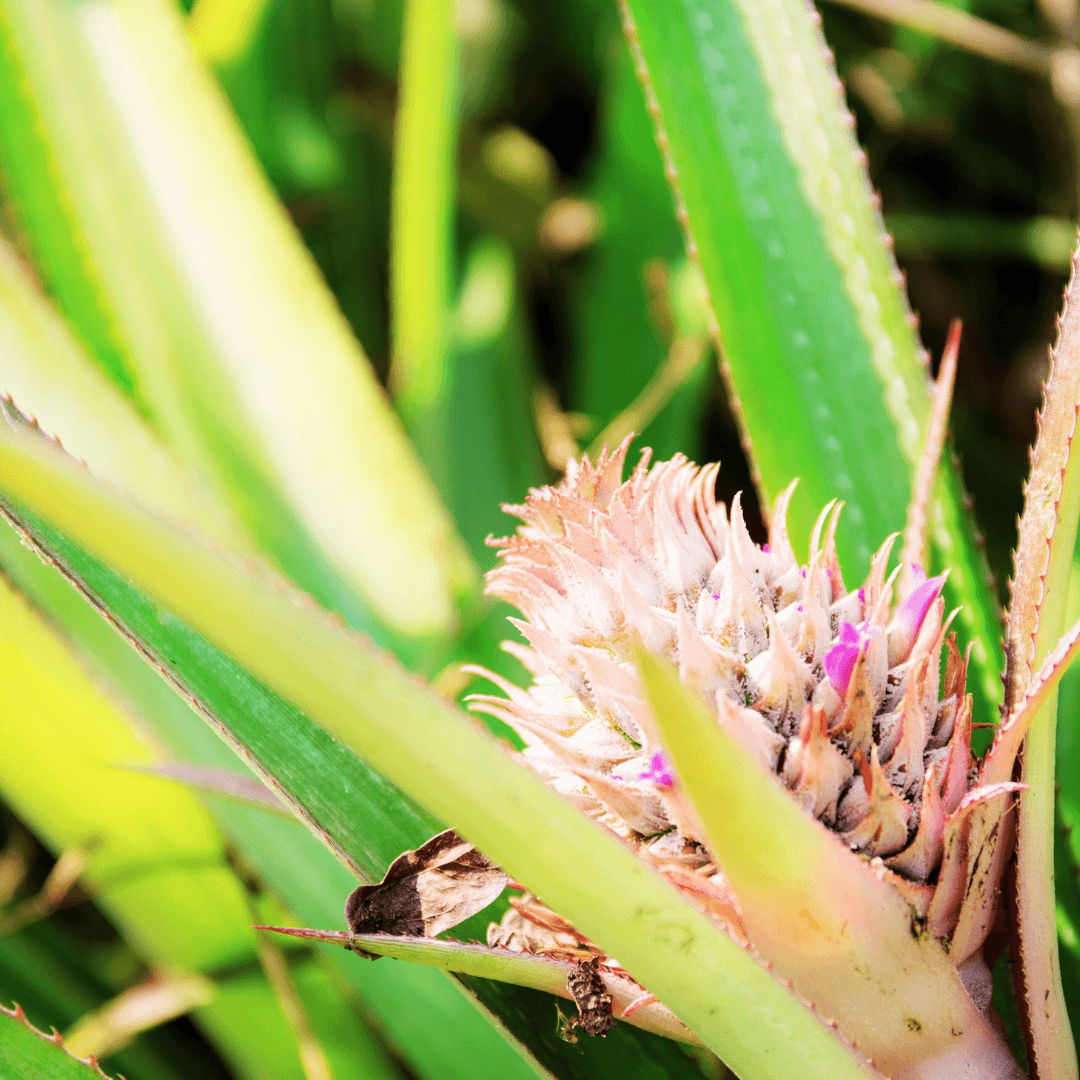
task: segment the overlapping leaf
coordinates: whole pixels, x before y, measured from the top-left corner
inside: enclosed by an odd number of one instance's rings
[[[416,795],[509,872],[532,886],[674,1009],[687,1026],[738,1069],[764,1068],[777,1076],[866,1076],[867,1066],[763,968],[611,838],[521,768],[463,718],[403,677],[391,662],[364,649],[317,614],[300,609],[287,597],[266,589],[221,560],[94,487],[67,461],[18,431],[0,434],[0,483],[14,515],[19,501],[126,575],[298,707],[308,712],[388,777]],[[783,1042],[746,1042],[741,1034],[749,1026],[783,1032]],[[598,908],[591,883],[598,874],[609,883],[606,903]],[[701,976],[690,983],[683,977],[689,965]],[[575,857],[591,869],[585,876],[572,864]]]
[[[84,240],[84,259],[63,262],[64,274],[99,276],[101,288],[75,282],[98,298],[133,359],[147,403],[176,449],[221,484],[257,537],[296,580],[358,625],[383,623],[407,637],[446,633],[455,622],[457,601],[475,586],[475,571],[385,401],[371,369],[280,207],[275,203],[216,87],[191,53],[177,12],[156,0],[91,1],[71,8],[48,0],[21,0],[5,7],[3,62],[8,65],[4,112],[11,135],[4,169],[18,191],[30,191],[64,209]],[[33,229],[28,233],[47,271],[59,229]]]

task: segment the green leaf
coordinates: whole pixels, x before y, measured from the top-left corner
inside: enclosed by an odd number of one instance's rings
[[[137,959],[123,946],[103,952],[82,949],[78,934],[47,919],[0,940],[0,1005],[21,1004],[34,1025],[64,1029],[83,1013],[105,1003],[116,990],[115,979],[110,978],[118,961],[130,971]],[[161,1030],[141,1039],[109,1060],[109,1067],[131,1080],[186,1080],[187,1075],[175,1043]]]
[[[449,0],[407,0],[405,7],[391,207],[391,301],[393,356],[390,383],[400,412],[423,457],[431,459],[444,447],[444,432],[432,429],[430,422],[446,389],[450,336],[449,315],[452,287],[455,152],[457,133],[458,46],[454,4]]]
[[[45,134],[44,119],[30,87],[25,65],[17,51],[7,8],[0,10],[0,112],[6,119],[0,130],[0,159],[5,165],[5,191],[13,203],[23,230],[35,249],[44,278],[102,371],[130,396],[136,393],[136,376],[115,311],[62,177],[56,151]]]
[[[812,1001],[888,1074],[958,1054],[971,1067],[991,1070],[1010,1054],[974,1005],[940,941],[913,930],[911,908],[899,892],[802,809],[774,779],[757,766],[683,685],[675,671],[658,659],[639,650],[637,660],[664,743],[714,854],[736,894],[746,929],[762,954],[793,980],[797,993]]]
[[[454,314],[442,395],[428,410],[427,419],[440,438],[419,443],[435,451],[425,461],[477,563],[486,570],[495,564],[494,552],[485,543],[485,537],[505,533],[507,519],[500,504],[517,502],[529,488],[545,483],[548,478],[535,427],[533,405],[534,374],[526,356],[527,332],[520,309],[513,253],[505,243],[488,236],[471,244],[466,254],[461,288]]]
[[[589,435],[592,440],[641,391],[664,361],[673,327],[658,325],[652,308],[668,301],[658,277],[682,261],[682,242],[650,123],[627,51],[618,49],[609,57],[603,87],[604,126],[596,175],[587,192],[603,215],[603,232],[584,256],[584,281],[575,295],[576,335],[568,407],[597,421]],[[701,384],[681,394],[644,429],[638,429],[641,446],[651,446],[659,460],[681,451],[694,459],[702,452],[702,420],[707,397]],[[659,285],[660,297],[650,295]]]
[[[199,0],[192,7],[188,22],[189,32],[194,46],[200,57],[209,63],[219,66],[228,66],[239,61],[250,48],[261,21],[269,6],[266,0]]]
[[[59,453],[24,432],[0,429],[0,489],[104,560],[237,660],[444,820],[451,822],[508,872],[529,885],[671,1007],[689,1028],[740,1072],[760,1071],[781,1078],[869,1076],[869,1067],[753,959],[613,838],[506,755],[505,749],[475,729],[474,724],[403,674],[389,658],[374,653],[312,611],[306,610],[96,486]],[[745,1031],[769,1031],[773,1037],[748,1042]],[[597,905],[595,881],[606,882],[604,903]]]
[[[347,932],[271,928],[290,936],[350,948],[354,946],[374,955],[396,958],[455,971],[474,992],[499,986],[489,978],[535,989],[523,991],[518,998],[527,1011],[523,1015],[506,1017],[506,1001],[498,1000],[502,1021],[514,1030],[523,1028],[532,1052],[546,1067],[573,1080],[593,1080],[602,1075],[633,1077],[637,1080],[654,1080],[691,1071],[689,1058],[670,1041],[698,1042],[663,1006],[652,1002],[636,1010],[628,1021],[633,1027],[622,1025],[603,1039],[582,1040],[567,1061],[566,1044],[555,1034],[555,1006],[547,993],[570,999],[566,979],[576,966],[573,962],[549,957],[519,954],[451,940],[390,937],[386,935],[354,935]],[[611,975],[604,979],[613,996],[616,1016],[644,993],[633,981]],[[537,1020],[549,1028],[546,1041],[538,1039]]]
[[[1007,628],[1009,662],[1005,674],[1005,705],[1010,712],[1017,708],[1065,629],[1080,506],[1080,468],[1073,450],[1076,411],[1080,401],[1080,278],[1075,259],[1046,387],[1014,560],[1015,570]],[[1027,1020],[1035,1064],[1041,1073],[1067,1078],[1077,1076],[1077,1061],[1062,988],[1053,879],[1055,794],[1054,780],[1057,697],[1056,687],[1031,722],[1024,745],[1021,778],[1028,787],[1019,800],[1016,848],[1016,889]]]
[[[709,287],[731,395],[766,500],[771,502],[795,475],[803,479],[789,518],[793,534],[803,544],[822,505],[837,496],[847,503],[837,543],[848,573],[861,580],[873,549],[891,532],[901,530],[929,414],[928,380],[919,346],[851,126],[813,7],[796,0],[681,0],[659,4],[644,0],[621,0],[625,21],[687,233],[689,254],[699,261]],[[960,618],[975,647],[974,686],[987,719],[1000,694],[997,677],[1003,665],[994,601],[954,475],[947,470],[937,488],[930,529],[938,560],[952,569],[950,598],[964,607]]]
[[[40,564],[9,529],[0,534],[0,564],[87,653],[86,658],[154,728],[155,735],[183,759],[227,769],[236,767],[233,750],[286,795],[338,861],[299,826],[238,805],[233,798],[210,798],[211,809],[235,844],[294,913],[308,924],[332,925],[341,920],[344,899],[356,884],[354,874],[376,882],[400,851],[414,848],[442,827],[374,773],[352,753],[174,617],[169,616],[126,582],[54,532],[36,524],[33,530],[62,568],[138,645],[197,705],[210,726],[206,726],[60,577]],[[451,984],[435,973],[405,965],[369,965],[349,956],[338,958],[342,975],[365,999],[417,1073],[428,1076],[467,1075],[473,1080],[506,1078],[528,1069]],[[539,1012],[525,990],[472,978],[468,989],[513,1037],[542,1058],[547,1068],[564,1080],[577,1076],[579,1052],[555,1038],[548,1007]],[[622,1079],[635,1044],[627,1033],[616,1031],[588,1054],[596,1075]],[[656,1077],[681,1077],[694,1070],[681,1055],[651,1047]],[[442,1037],[447,1028],[456,1031],[453,1041]]]
[[[573,999],[567,987],[567,979],[577,966],[574,961],[547,956],[511,952],[474,943],[426,938],[278,927],[264,927],[278,933],[301,939],[321,942],[380,956],[390,957],[461,973],[515,984]],[[635,1010],[629,1023],[683,1042],[698,1043],[697,1039],[662,1005],[654,1003]],[[630,979],[611,973],[605,980],[606,988],[612,993],[614,1014],[618,1017],[645,992]]]
[[[13,1078],[32,1077],[36,1080],[92,1080],[106,1076],[94,1062],[80,1060],[69,1054],[58,1037],[51,1037],[33,1027],[18,1008],[11,1011],[0,1004],[0,1075]]]
[[[372,371],[280,205],[276,203],[217,87],[193,55],[177,11],[164,0],[126,0],[68,5],[51,0],[17,0],[5,8],[11,26],[0,62],[20,63],[69,198],[138,369],[153,416],[182,455],[218,480],[258,539],[303,587],[359,625],[384,624],[408,638],[445,634],[455,625],[457,601],[476,586],[476,572],[389,408]],[[14,155],[6,170],[18,174],[24,162]]]
[[[204,972],[254,962],[254,940],[243,889],[225,862],[225,846],[207,812],[187,790],[113,767],[117,764],[152,760],[152,755],[116,707],[100,694],[83,669],[7,580],[0,584],[0,677],[5,687],[5,751],[0,760],[0,791],[6,801],[54,852],[96,838],[83,881],[135,949],[149,963]],[[237,1012],[234,987],[225,979],[215,1002],[196,1012],[218,1037],[228,1032],[223,1048],[240,1076],[271,1080],[261,1066],[265,1052],[257,1023],[246,1023]],[[302,1080],[295,1044],[286,1036],[275,1059],[274,1080]],[[247,981],[246,1000],[267,1015],[277,1008],[269,987],[261,975]]]
[[[183,687],[185,697],[198,702],[201,718],[65,582],[22,546],[11,529],[0,535],[0,564],[70,636],[92,668],[153,728],[155,737],[183,759],[236,769],[236,754],[266,777],[266,766],[276,770],[275,786],[289,790],[288,800],[336,857],[299,824],[239,805],[231,798],[209,797],[210,808],[234,844],[296,916],[311,923],[342,921],[343,900],[355,886],[357,874],[377,881],[401,850],[416,847],[442,826],[404,799],[361,761],[188,628],[137,593],[131,586],[53,534],[53,556],[129,634],[143,633],[139,648],[154,655],[154,665]],[[354,991],[360,994],[418,1075],[435,1078],[458,1075],[491,1080],[528,1075],[528,1068],[455,988],[435,972],[357,964],[350,956],[337,966]],[[247,1033],[266,1021],[259,1014],[276,1008],[263,979],[246,975],[203,1013],[208,1022],[223,1013],[212,1029],[218,1044],[242,1046]],[[144,778],[160,790],[174,787],[150,775]],[[441,1034],[449,1028],[457,1033],[452,1041]]]
[[[187,969],[206,970],[254,955],[243,892],[223,861],[223,845],[206,812],[188,792],[173,786],[168,790],[152,778],[110,769],[112,761],[150,761],[152,757],[111,704],[101,697],[52,633],[6,581],[0,585],[0,677],[5,687],[5,751],[0,764],[0,790],[5,800],[53,851],[65,850],[94,837],[99,842],[89,856],[84,879],[139,952]],[[172,896],[169,905],[162,902],[165,891]]]
[[[1054,857],[1054,881],[1056,901],[1056,926],[1059,945],[1059,959],[1064,996],[1070,1023],[1074,1028],[1080,1018],[1076,1013],[1080,1003],[1080,865],[1077,861],[1073,836],[1075,830],[1076,808],[1063,793],[1058,798],[1055,816]]]
[[[13,248],[0,239],[0,340],[3,344],[2,388],[23,412],[33,415],[45,432],[62,438],[66,451],[88,462],[94,475],[125,490],[149,508],[207,531],[242,549],[248,543],[231,512],[213,498],[190,471],[179,464],[126,399],[94,365],[57,311],[37,288]]]

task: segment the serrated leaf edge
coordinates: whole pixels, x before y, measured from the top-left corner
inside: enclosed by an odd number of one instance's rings
[[[60,1033],[54,1027],[50,1036],[32,1024],[19,1004],[14,1002],[13,1010],[0,1005],[0,1012],[21,1025],[33,1035],[45,1042],[56,1046],[72,1060],[88,1067],[104,1080],[125,1080],[121,1073],[115,1078],[111,1077],[102,1070],[96,1058],[92,1055],[85,1059],[77,1057],[68,1050]]]

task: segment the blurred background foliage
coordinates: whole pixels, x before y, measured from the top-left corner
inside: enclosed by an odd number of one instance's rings
[[[672,298],[684,269],[681,241],[641,94],[610,2],[462,0],[456,238],[451,285],[463,330],[453,366],[463,385],[452,400],[454,430],[490,448],[494,428],[502,454],[476,453],[480,473],[428,463],[482,565],[492,564],[480,540],[506,527],[488,494],[516,501],[526,485],[547,478],[574,441],[583,448],[633,400],[661,365],[675,332]],[[857,11],[823,5],[824,28],[850,101],[928,349],[938,355],[951,317],[965,320],[965,338],[953,423],[955,441],[997,578],[1005,588],[1040,383],[1067,270],[1077,198],[1077,156],[1067,109],[1051,80]],[[215,67],[253,145],[373,362],[385,379],[389,372],[388,251],[391,158],[401,11],[386,0],[314,2],[198,0],[191,17],[196,44]],[[641,436],[662,458],[679,449],[694,458],[724,461],[721,486],[727,496],[749,483],[733,422],[711,364],[703,362]],[[1016,0],[984,0],[963,8],[1027,37],[1053,41],[1060,16]]]
[[[746,489],[751,529],[760,528],[747,464],[703,329],[696,276],[686,261],[653,133],[611,0],[458,0],[459,76],[446,148],[455,226],[433,284],[447,293],[448,326],[428,328],[443,343],[443,391],[435,402],[398,400],[405,421],[475,560],[485,570],[494,560],[483,539],[511,527],[497,505],[520,500],[529,486],[554,480],[570,455],[633,426],[661,459],[679,450],[700,461],[721,459],[720,497]],[[825,34],[834,51],[927,348],[938,356],[951,318],[963,318],[964,336],[953,417],[954,444],[1003,599],[1041,382],[1067,273],[1077,214],[1080,75],[1015,49],[989,58],[977,24],[960,22],[950,41],[909,27],[911,4],[875,0],[871,15],[859,5],[822,8]],[[195,49],[216,72],[256,153],[383,382],[391,386],[391,179],[403,10],[396,0],[197,0],[186,14]],[[255,1066],[206,1037],[216,1029],[203,985],[179,982],[146,1022],[96,1035],[86,1019],[123,991],[160,981],[92,903],[92,889],[75,883],[86,854],[71,850],[57,863],[13,814],[0,816],[0,1003],[18,999],[34,1022],[77,1033],[129,1079],[255,1075]],[[244,1013],[263,1041],[257,1076],[299,1076],[294,1050],[276,1050],[256,957],[217,957],[209,972],[230,991],[230,1025]],[[955,6],[1037,43],[1072,41],[1076,12],[1067,0],[976,0]],[[454,661],[466,657],[499,667],[503,612],[481,611],[470,634],[434,675],[455,695],[465,691]],[[366,1046],[374,1076],[409,1077],[412,1069],[359,1006],[349,1046]],[[339,992],[336,973],[303,973],[313,958],[302,949],[290,951],[293,974],[315,1016],[328,1017]],[[3,232],[21,243],[15,214],[3,206]],[[1076,679],[1062,690],[1066,703],[1080,694]],[[199,1028],[182,1015],[201,1007]]]

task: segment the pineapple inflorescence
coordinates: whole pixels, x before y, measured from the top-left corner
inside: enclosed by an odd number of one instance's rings
[[[505,644],[533,675],[527,690],[483,671],[507,696],[474,695],[471,706],[507,721],[526,744],[521,757],[559,792],[632,845],[730,932],[744,937],[736,902],[678,787],[632,659],[638,646],[667,659],[757,766],[777,776],[798,803],[891,881],[938,937],[951,932],[958,898],[937,884],[957,875],[941,873],[946,823],[977,779],[970,749],[972,701],[965,692],[966,662],[944,617],[943,576],[927,579],[920,566],[908,566],[899,586],[900,567],[886,573],[895,535],[878,549],[864,584],[848,591],[834,545],[841,504],[825,506],[813,531],[807,563],[800,564],[787,537],[786,512],[794,484],[775,502],[767,545],[751,540],[737,495],[729,512],[714,496],[719,465],[698,467],[680,455],[651,467],[647,450],[626,482],[622,481],[629,439],[613,453],[571,464],[561,484],[531,491],[524,505],[505,508],[524,522],[514,536],[488,542],[500,549],[501,563],[488,576],[488,591],[514,605],[525,618],[511,620],[529,642]],[[573,951],[589,945],[534,897],[524,896],[489,934],[489,943],[533,951]]]

